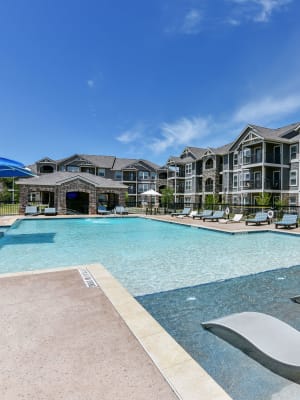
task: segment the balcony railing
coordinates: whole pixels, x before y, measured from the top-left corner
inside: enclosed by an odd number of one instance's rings
[[[260,181],[244,181],[243,183],[242,181],[241,187],[243,190],[262,189],[262,182]],[[271,181],[267,179],[264,184],[264,189],[279,190],[281,190],[281,185],[279,181]]]
[[[262,161],[262,155],[252,155],[248,156],[244,156],[243,159],[243,165],[254,164],[261,163]]]
[[[185,173],[183,172],[175,172],[173,171],[168,173],[168,178],[183,178],[185,177]]]

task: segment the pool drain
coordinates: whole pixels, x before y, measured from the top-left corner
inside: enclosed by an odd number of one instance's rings
[[[85,284],[88,288],[94,287],[98,287],[98,285],[97,283],[92,276],[88,270],[84,269],[80,269],[78,270]]]

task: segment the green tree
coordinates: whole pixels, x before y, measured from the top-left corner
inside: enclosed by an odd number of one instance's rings
[[[264,193],[260,193],[255,199],[257,205],[262,206],[269,206],[270,204],[271,199],[271,195],[270,193],[262,192]]]
[[[219,202],[219,196],[215,194],[209,194],[205,196],[205,207],[207,207],[218,204]]]
[[[163,206],[168,207],[170,203],[173,203],[174,199],[174,191],[172,188],[168,187],[164,188],[166,189],[162,189],[161,194],[162,194],[161,198],[161,202]]]
[[[0,201],[4,202],[9,203],[13,200],[15,201],[13,202],[18,202],[19,198],[19,190],[18,186],[14,184],[13,178],[1,178],[0,181]],[[12,188],[14,191],[13,196],[12,193]]]

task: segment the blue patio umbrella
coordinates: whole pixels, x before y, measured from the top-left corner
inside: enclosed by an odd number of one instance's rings
[[[30,177],[37,176],[34,174],[27,168],[21,163],[17,161],[4,158],[0,158],[0,178],[5,178],[16,177],[14,178],[23,177]]]

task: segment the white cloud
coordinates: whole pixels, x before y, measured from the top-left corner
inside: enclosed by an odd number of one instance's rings
[[[128,130],[119,135],[116,139],[122,143],[125,144],[131,143],[135,141],[141,136],[140,132],[139,132],[134,129],[132,130]]]
[[[195,9],[192,9],[185,15],[183,23],[181,27],[181,31],[186,34],[195,34],[199,33],[201,26],[202,15],[199,11]]]
[[[274,98],[276,97],[266,97],[257,101],[250,102],[244,105],[237,110],[233,117],[233,121],[238,122],[242,122],[246,123],[250,122],[257,123],[274,121],[278,120],[284,116],[300,110],[300,95],[288,95],[290,96]]]
[[[95,81],[93,80],[87,80],[87,84],[89,88],[93,88],[95,85]]]
[[[268,22],[273,12],[281,9],[285,6],[294,0],[231,0],[235,3],[245,6],[244,11],[245,15],[250,18],[254,21],[259,22]]]
[[[149,146],[155,153],[163,153],[167,148],[174,147],[185,146],[208,135],[211,130],[210,122],[210,118],[204,119],[206,118],[197,117],[190,119],[186,118],[182,118],[174,123],[163,123],[161,126],[161,136],[158,138],[154,138],[152,142]]]

